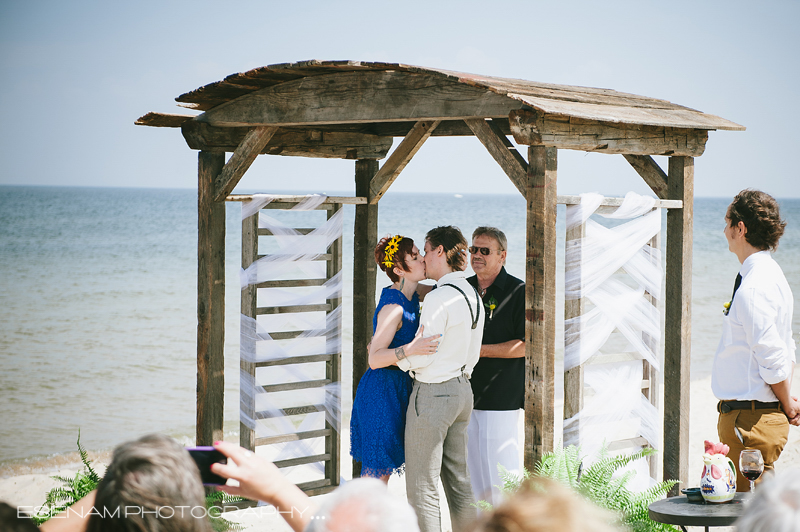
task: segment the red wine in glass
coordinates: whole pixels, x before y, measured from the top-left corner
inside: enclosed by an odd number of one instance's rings
[[[760,451],[756,449],[745,449],[740,454],[739,461],[740,471],[743,476],[749,480],[750,484],[750,491],[754,492],[754,481],[760,477],[764,469],[764,462]]]

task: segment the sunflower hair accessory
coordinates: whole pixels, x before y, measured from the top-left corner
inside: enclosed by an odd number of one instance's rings
[[[392,237],[386,245],[384,250],[385,256],[383,263],[387,268],[391,268],[395,265],[394,257],[399,249],[399,243],[404,237],[400,235],[396,235]]]

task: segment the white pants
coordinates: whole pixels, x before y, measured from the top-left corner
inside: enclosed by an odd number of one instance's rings
[[[468,428],[467,461],[475,501],[484,500],[496,506],[502,502],[499,486],[503,484],[498,471],[498,463],[515,475],[521,475],[520,454],[519,421],[522,410],[498,411],[473,410]]]

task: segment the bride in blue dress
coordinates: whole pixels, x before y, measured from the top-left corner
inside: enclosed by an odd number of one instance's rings
[[[405,417],[412,385],[411,377],[395,365],[400,358],[410,356],[430,356],[436,352],[440,336],[422,338],[423,329],[419,328],[420,300],[432,287],[417,284],[426,277],[424,261],[412,239],[397,235],[383,238],[375,249],[376,262],[394,283],[383,289],[373,319],[373,336],[369,350],[369,367],[358,384],[351,417],[351,454],[354,460],[362,463],[362,476],[380,478],[386,483],[393,472],[402,472],[405,460],[404,447]]]

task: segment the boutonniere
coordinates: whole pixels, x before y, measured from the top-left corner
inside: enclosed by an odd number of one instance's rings
[[[488,314],[489,312],[489,319],[491,320],[492,318],[494,309],[497,307],[497,302],[493,295],[489,300],[489,301],[484,302],[484,305],[487,309]]]
[[[728,314],[731,306],[732,300],[723,304],[723,313],[726,317]]]

